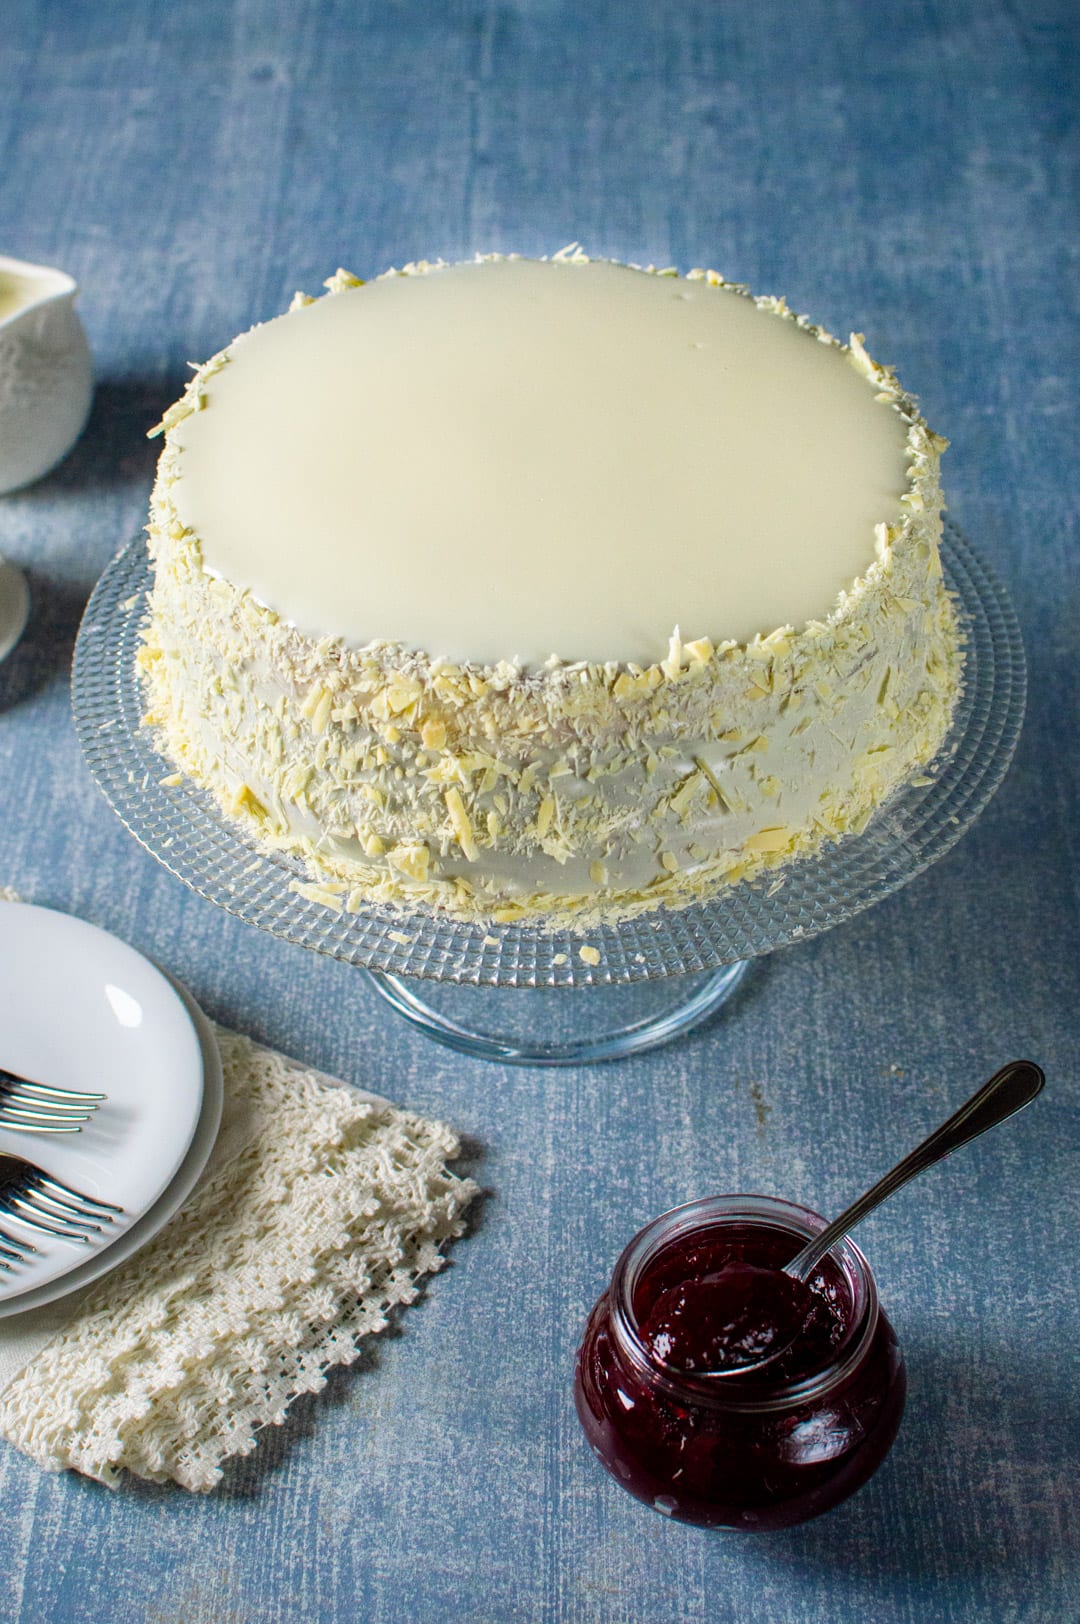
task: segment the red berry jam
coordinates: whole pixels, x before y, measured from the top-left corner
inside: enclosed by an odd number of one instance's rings
[[[848,1239],[826,1255],[804,1287],[782,1273],[783,1266],[825,1222],[807,1210],[761,1196],[702,1200],[661,1216],[639,1233],[622,1254],[608,1289],[593,1309],[577,1359],[575,1395],[579,1418],[598,1458],[625,1489],[666,1515],[704,1526],[771,1530],[798,1523],[826,1511],[860,1487],[880,1465],[894,1440],[902,1412],[906,1386],[902,1357],[864,1257]],[[738,1367],[764,1358],[767,1362],[741,1373]]]
[[[667,1272],[675,1274],[674,1284],[663,1286],[664,1263],[658,1259],[647,1295],[643,1288],[639,1305],[641,1340],[651,1356],[674,1371],[686,1374],[728,1373],[787,1355],[774,1374],[813,1362],[841,1336],[840,1318],[831,1299],[819,1290],[819,1280],[806,1285],[783,1272],[781,1267],[745,1261],[745,1248],[726,1235],[688,1246],[672,1245]]]

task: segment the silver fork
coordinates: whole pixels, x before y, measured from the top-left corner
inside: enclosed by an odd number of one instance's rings
[[[54,1133],[77,1133],[106,1098],[104,1094],[62,1089],[34,1082],[0,1068],[0,1126],[17,1132]]]
[[[92,1235],[99,1234],[125,1212],[123,1208],[80,1193],[48,1175],[45,1171],[18,1157],[0,1154],[0,1214],[51,1235],[89,1245]],[[0,1230],[0,1266],[9,1273],[15,1261],[25,1261],[17,1254],[37,1251],[7,1230]],[[7,1248],[15,1248],[15,1256]]]

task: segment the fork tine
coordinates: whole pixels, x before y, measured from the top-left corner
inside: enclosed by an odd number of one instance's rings
[[[46,1233],[60,1237],[89,1244],[89,1236],[80,1229],[61,1227],[44,1222],[39,1210],[19,1195],[10,1195],[5,1203],[0,1204],[0,1211]]]
[[[47,1124],[43,1121],[34,1122],[29,1120],[19,1121],[7,1118],[0,1109],[0,1126],[12,1132],[19,1132],[57,1134],[77,1133],[82,1131],[81,1125],[67,1125]]]
[[[27,1112],[42,1116],[52,1116],[73,1118],[77,1117],[81,1120],[89,1120],[99,1108],[95,1102],[77,1102],[54,1100],[17,1091],[6,1092],[0,1091],[0,1112]]]
[[[35,1180],[35,1184],[39,1187],[52,1192],[56,1198],[65,1198],[84,1203],[90,1208],[123,1216],[124,1211],[122,1207],[85,1195],[70,1188],[42,1172]]]
[[[46,1110],[29,1109],[25,1107],[11,1105],[0,1099],[0,1126],[15,1132],[35,1132],[52,1133],[81,1132],[84,1124],[91,1119],[88,1115],[73,1112],[70,1108],[50,1108]]]
[[[92,1114],[100,1108],[100,1102],[94,1099],[66,1098],[38,1092],[22,1087],[5,1088],[0,1085],[0,1103],[7,1106],[44,1111],[81,1112]]]
[[[34,1184],[28,1184],[18,1193],[44,1214],[62,1221],[77,1224],[85,1222],[85,1226],[100,1229],[102,1224],[113,1222],[111,1214],[98,1212],[89,1206],[83,1206],[76,1202],[63,1201]]]
[[[36,1082],[0,1068],[0,1090],[9,1091],[17,1090],[31,1091],[43,1097],[74,1102],[101,1102],[107,1100],[107,1095],[103,1093],[62,1089]]]
[[[85,1224],[81,1221],[67,1220],[66,1224],[44,1222],[58,1218],[58,1213],[49,1212],[49,1208],[38,1207],[24,1195],[7,1195],[5,1205],[0,1205],[0,1212],[6,1212],[9,1216],[29,1225],[33,1229],[44,1229],[44,1234],[57,1234],[67,1241],[89,1241],[89,1234],[83,1233],[88,1229],[97,1229],[97,1224]]]
[[[55,1232],[60,1233],[74,1231],[82,1235],[99,1234],[103,1233],[102,1226],[87,1218],[39,1205],[33,1199],[25,1198],[23,1208],[23,1217],[27,1212],[34,1213],[35,1219],[46,1219],[60,1226]]]
[[[21,1101],[17,1104],[0,1098],[0,1116],[11,1117],[12,1122],[25,1122],[32,1118],[36,1122],[89,1122],[94,1111],[76,1111],[75,1106],[29,1106]]]
[[[47,1103],[31,1103],[24,1100],[11,1098],[7,1099],[0,1098],[0,1115],[9,1116],[13,1119],[29,1119],[52,1121],[88,1121],[94,1113],[90,1111],[80,1110],[70,1105]]]
[[[23,1239],[4,1230],[0,1230],[0,1251],[6,1256],[13,1258],[21,1258],[26,1254],[36,1254],[38,1249]]]

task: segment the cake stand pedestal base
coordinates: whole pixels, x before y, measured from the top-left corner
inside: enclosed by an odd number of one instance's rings
[[[749,967],[750,960],[740,960],[708,975],[689,996],[685,996],[672,1007],[594,1036],[580,1034],[565,1042],[494,1035],[452,1020],[419,997],[402,977],[368,970],[362,972],[373,987],[403,1019],[439,1043],[470,1056],[509,1065],[563,1066],[618,1059],[651,1050],[682,1036],[709,1019],[731,997]],[[594,999],[612,991],[625,994],[626,989],[599,989],[590,995]],[[521,993],[534,1001],[544,993],[539,989]],[[576,1003],[589,1001],[590,994],[579,994]]]

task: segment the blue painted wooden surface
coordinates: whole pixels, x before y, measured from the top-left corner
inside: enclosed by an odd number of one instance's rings
[[[354,1374],[336,1380],[207,1499],[136,1485],[115,1494],[0,1451],[2,1619],[220,1624],[539,1620],[595,1624],[1053,1624],[1077,1617],[1076,1422],[1077,644],[1076,8],[1066,0],[918,0],[892,7],[842,0],[335,0],[7,1],[0,45],[0,252],[63,265],[77,275],[100,382],[84,441],[52,478],[0,503],[0,547],[30,570],[36,606],[26,643],[0,672],[0,881],[107,926],[168,963],[216,1017],[457,1126],[491,1195],[451,1267]],[[1012,774],[979,824],[938,868],[850,926],[757,967],[729,1014],[682,1046],[610,1068],[545,1075],[454,1058],[397,1025],[349,969],[258,934],[190,895],[129,839],[86,778],[68,717],[67,665],[81,605],[106,559],[142,525],[155,455],[143,436],[196,360],[344,264],[364,275],[420,255],[553,251],[573,239],[614,258],[717,267],[845,332],[858,326],[953,442],[946,464],[951,513],[1007,581],[1025,627],[1033,682],[1029,719]],[[1044,1100],[869,1222],[862,1237],[910,1360],[910,1410],[890,1462],[860,1496],[818,1523],[766,1540],[703,1534],[646,1512],[608,1483],[582,1445],[570,1403],[570,1360],[583,1317],[626,1238],[662,1207],[714,1190],[766,1190],[833,1211],[1006,1057],[1038,1057],[1051,1078]],[[561,997],[545,1018],[565,1031],[588,993]]]

